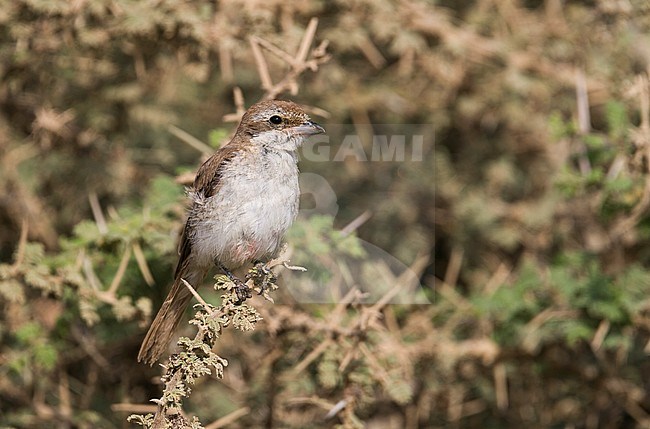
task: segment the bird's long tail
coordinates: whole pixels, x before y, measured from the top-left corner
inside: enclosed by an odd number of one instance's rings
[[[186,309],[192,297],[192,294],[181,280],[184,279],[194,287],[198,287],[206,273],[202,270],[193,268],[187,265],[177,273],[171,289],[165,300],[152,323],[142,343],[138,356],[138,361],[144,362],[152,366],[166,350],[173,336],[174,332],[183,318]]]

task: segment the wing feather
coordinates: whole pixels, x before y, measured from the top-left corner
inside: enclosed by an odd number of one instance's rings
[[[221,186],[220,180],[225,166],[240,152],[241,148],[239,145],[227,144],[221,148],[201,165],[197,172],[192,188],[193,192],[208,198],[216,194]],[[182,232],[178,247],[179,259],[175,271],[174,278],[178,277],[182,271],[182,267],[187,263],[191,253],[191,235],[192,229],[191,218],[188,217]]]

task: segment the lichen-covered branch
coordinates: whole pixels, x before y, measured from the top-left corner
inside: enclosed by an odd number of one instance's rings
[[[218,378],[222,378],[224,369],[228,364],[228,360],[211,351],[224,329],[231,326],[242,331],[254,330],[257,322],[263,319],[255,308],[245,303],[241,303],[233,282],[226,275],[217,275],[215,279],[214,289],[223,291],[220,305],[215,306],[204,301],[189,283],[183,282],[199,302],[194,306],[196,313],[189,323],[197,327],[197,332],[194,338],[180,337],[177,343],[179,351],[171,356],[163,366],[166,370],[161,378],[164,387],[162,397],[152,400],[159,406],[155,414],[139,415],[131,415],[127,420],[149,429],[196,429],[202,427],[197,417],[188,420],[182,411],[182,401],[191,394],[192,388],[198,378],[208,375],[214,375]],[[246,286],[272,302],[269,293],[278,289],[277,279],[271,268],[281,265],[289,269],[304,270],[300,267],[291,267],[284,261],[274,260],[262,265],[257,265],[250,269],[246,277]]]

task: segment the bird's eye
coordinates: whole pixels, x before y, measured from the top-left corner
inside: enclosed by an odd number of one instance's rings
[[[282,119],[281,117],[277,115],[274,115],[269,118],[269,122],[270,122],[275,125],[277,125],[281,124],[283,120]]]

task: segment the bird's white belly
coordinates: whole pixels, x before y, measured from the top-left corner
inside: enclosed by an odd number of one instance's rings
[[[222,179],[222,184],[216,195],[200,201],[196,199],[191,216],[194,229],[192,239],[192,257],[199,266],[206,268],[218,262],[230,270],[235,269],[251,261],[262,260],[275,256],[281,245],[283,236],[297,215],[299,197],[298,172],[292,157],[293,167],[291,175],[275,176],[258,171],[245,175],[229,176],[227,172]],[[277,171],[270,167],[265,171]],[[288,162],[279,158],[279,162]]]

